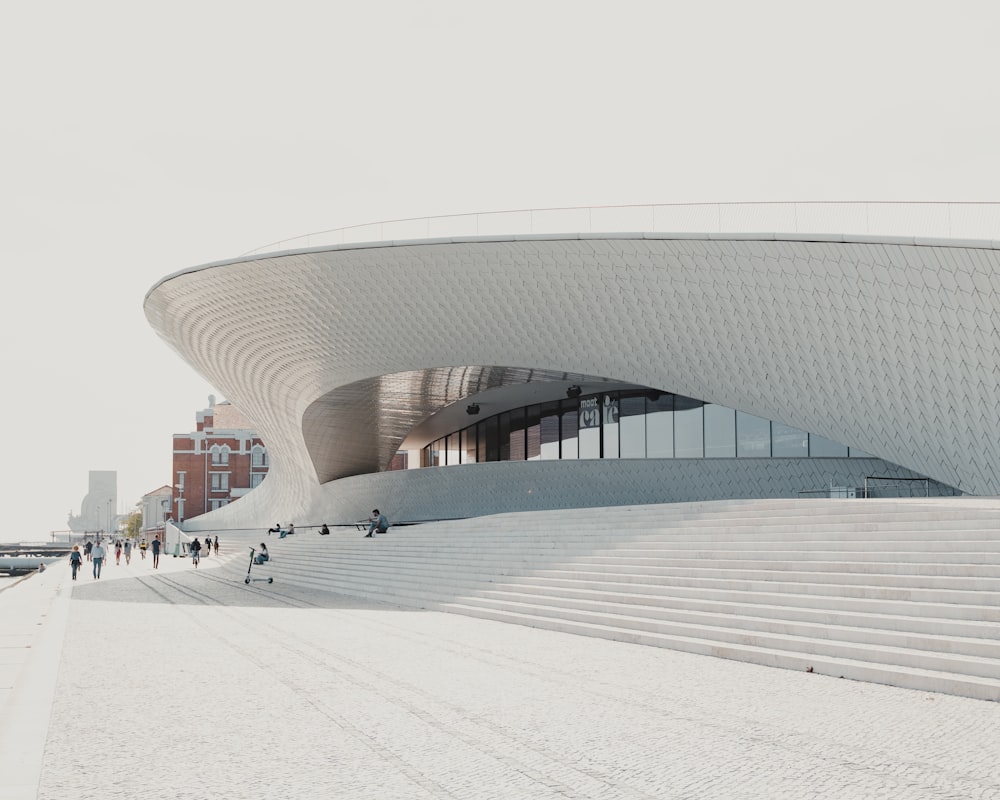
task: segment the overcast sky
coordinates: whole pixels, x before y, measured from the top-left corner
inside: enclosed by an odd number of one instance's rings
[[[789,2],[523,0],[256,2],[30,2],[10,0],[0,16],[2,257],[6,284],[2,314],[4,539],[38,540],[66,527],[68,513],[79,513],[90,470],[117,470],[121,511],[171,479],[171,433],[189,431],[213,389],[152,333],[142,313],[143,296],[157,280],[179,269],[235,256],[265,243],[317,230],[394,218],[515,208],[608,204],[769,200],[1000,200],[1000,104],[998,100],[1000,5],[992,0]]]

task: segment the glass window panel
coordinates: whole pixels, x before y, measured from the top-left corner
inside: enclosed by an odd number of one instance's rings
[[[540,434],[541,442],[540,455],[543,460],[554,460],[560,458],[560,440],[559,407],[557,402],[541,405]]]
[[[848,447],[820,436],[809,434],[809,457],[836,457],[843,458],[848,456]]]
[[[808,434],[802,430],[776,422],[772,422],[772,457],[808,457]]]
[[[737,458],[771,457],[771,421],[738,410],[736,417],[737,439]]]
[[[561,422],[561,459],[575,459],[579,458],[578,437],[578,419],[579,409],[576,401],[568,401],[562,405]]]
[[[499,448],[497,458],[494,460],[505,461],[510,460],[510,412],[505,412],[496,417],[498,429],[498,444]]]
[[[489,418],[480,424],[479,429],[480,445],[484,452],[484,456],[481,461],[499,461],[498,428],[498,418],[494,416]]]
[[[465,459],[464,463],[476,463],[477,459],[477,447],[476,426],[474,423],[464,430],[462,441],[465,453]]]
[[[540,408],[539,406],[535,405],[527,408],[525,421],[526,441],[526,458],[529,460],[537,460],[541,458]]]
[[[580,398],[579,403],[579,420],[578,427],[580,431],[593,428],[599,428],[601,423],[601,395],[592,396]]]
[[[704,458],[704,405],[702,401],[675,395],[674,430],[675,454],[677,458]]]
[[[599,459],[601,455],[600,451],[601,439],[601,402],[602,396],[596,395],[588,397],[580,398],[579,415],[578,413],[579,425],[578,437],[579,441],[579,459]]]
[[[646,399],[646,458],[674,458],[673,418],[674,395],[666,393],[652,393]]]
[[[602,436],[602,458],[617,459],[620,454],[620,406],[618,393],[611,393],[603,395],[603,402],[602,421],[603,425]]]
[[[644,395],[623,396],[620,401],[620,426],[619,430],[621,458],[645,458],[646,454],[645,442],[646,434],[645,399]]]
[[[736,458],[736,448],[735,410],[714,404],[709,404],[704,407],[705,456],[709,458]]]
[[[620,418],[631,416],[645,415],[645,393],[634,394],[622,393],[620,393],[619,412]]]
[[[600,427],[580,429],[578,436],[579,459],[598,459],[601,457],[600,450]]]
[[[525,460],[526,455],[525,432],[525,411],[523,407],[510,411],[509,460],[516,461]]]

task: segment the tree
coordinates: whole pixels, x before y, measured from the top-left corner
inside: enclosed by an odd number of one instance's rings
[[[123,527],[123,534],[128,538],[138,539],[141,535],[142,527],[142,521],[141,502],[125,519]]]

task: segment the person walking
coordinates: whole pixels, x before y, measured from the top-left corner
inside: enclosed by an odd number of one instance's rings
[[[190,547],[191,554],[194,567],[197,568],[199,564],[202,545],[198,538],[195,538]]]
[[[91,555],[93,546],[93,542],[88,539],[85,543],[84,547],[84,551],[88,562],[91,561]]]
[[[147,541],[144,539],[140,542],[139,546],[141,558],[143,560],[145,560],[148,545]]]
[[[72,576],[72,580],[77,581],[77,572],[81,567],[83,562],[83,558],[80,552],[78,545],[74,545],[73,550],[70,554],[70,561]]]
[[[93,565],[93,579],[100,579],[104,559],[106,555],[106,551],[101,540],[98,540],[92,549],[91,554]]]
[[[124,548],[124,554],[127,565],[130,565],[130,561],[132,549],[132,543],[130,539],[127,539],[124,543],[123,550]]]
[[[214,552],[215,556],[218,556],[219,550],[219,539],[217,535],[214,538],[214,544],[213,542]]]
[[[122,544],[121,540],[116,540],[115,549],[116,565],[120,565],[120,560],[122,552]]]
[[[158,569],[159,560],[161,547],[161,543],[159,537],[155,537],[151,545],[153,560],[153,568]]]

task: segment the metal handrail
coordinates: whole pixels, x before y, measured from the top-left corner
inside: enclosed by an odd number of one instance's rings
[[[797,201],[789,202],[729,202],[566,207],[482,212],[397,219],[334,228],[272,242],[242,254],[247,256],[276,251],[353,243],[518,235],[623,233],[628,232],[694,234],[811,234],[828,236],[851,235],[990,240],[1000,240],[1000,202],[956,201],[933,202],[881,201]]]

